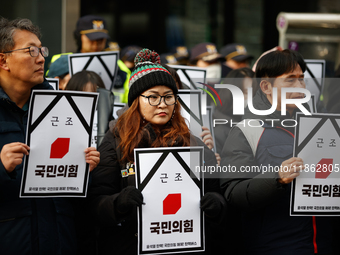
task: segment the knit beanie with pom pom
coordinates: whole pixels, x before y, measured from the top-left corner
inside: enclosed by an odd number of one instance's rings
[[[169,71],[160,64],[160,56],[154,51],[147,49],[142,49],[136,56],[134,60],[135,66],[130,77],[129,84],[128,104],[130,107],[134,100],[145,91],[155,86],[162,85],[169,87],[173,90],[174,94],[178,93],[175,80],[174,80]]]

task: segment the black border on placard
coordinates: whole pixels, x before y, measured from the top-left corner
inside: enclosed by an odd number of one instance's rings
[[[137,188],[142,191],[157,171],[166,158],[171,152],[175,157],[195,183],[200,189],[200,193],[202,198],[204,192],[203,189],[203,175],[200,171],[200,180],[197,179],[195,175],[190,168],[184,161],[178,153],[183,152],[187,152],[196,151],[200,153],[200,163],[203,167],[203,147],[193,147],[173,148],[162,148],[149,150],[145,149],[139,150],[135,150],[135,162],[139,162],[140,155],[147,153],[162,153],[162,154],[150,171],[142,183],[141,184],[140,171],[140,167],[138,163],[136,165],[136,172]],[[139,254],[168,254],[184,252],[189,252],[202,251],[205,249],[204,230],[204,216],[201,210],[200,218],[201,226],[202,226],[200,236],[202,241],[200,247],[174,249],[170,249],[147,251],[142,251],[143,243],[142,230],[141,232],[142,224],[142,210],[143,209],[139,208],[139,223],[138,230],[140,241],[138,249]]]
[[[117,111],[118,111],[125,107],[126,105],[126,103],[114,103],[113,114],[113,115],[117,115],[118,117]]]
[[[205,115],[208,115],[208,119],[209,125],[208,127],[210,131],[213,138],[214,146],[212,149],[215,153],[216,152],[216,148],[215,147],[216,143],[215,138],[214,129],[212,124],[213,122],[212,116],[213,108],[212,106],[207,106],[206,111],[207,114]],[[203,116],[202,117],[203,119]],[[203,120],[202,121],[203,123]],[[204,123],[203,124],[204,126]]]
[[[313,110],[313,114],[317,113],[316,101],[314,93],[312,96],[311,94],[312,106]]]
[[[182,108],[189,113],[190,116],[195,120],[202,126],[203,124],[201,109],[201,96],[199,95],[198,98],[198,104],[199,116],[197,116],[190,110],[190,106],[186,105],[183,100],[182,100],[180,96],[178,98],[179,103],[180,103]],[[188,90],[179,90],[177,95],[184,94],[201,94],[201,91],[197,90],[198,91]]]
[[[328,120],[330,120],[340,138],[340,128],[335,120],[340,119],[340,115],[330,114],[318,114],[318,113],[310,115],[305,115],[301,113],[296,113],[296,120],[298,124],[301,118],[317,118],[321,119],[314,127],[312,131],[308,134],[304,140],[298,145],[299,137],[299,133],[297,129],[298,125],[296,128],[295,132],[294,153],[294,157],[298,157],[297,156],[324,124]],[[322,216],[339,216],[339,212],[313,212],[299,211],[301,212],[294,211],[295,201],[295,197],[294,197],[296,186],[296,179],[294,179],[292,183],[291,202],[290,211],[290,215],[299,215]]]
[[[73,71],[72,59],[74,58],[78,58],[89,57],[88,61],[85,65],[82,70],[87,70],[87,68],[95,57],[98,58],[98,59],[104,68],[108,75],[111,80],[111,84],[110,89],[111,91],[113,87],[114,86],[117,75],[118,69],[118,65],[117,61],[119,60],[119,52],[117,51],[105,51],[105,52],[85,53],[81,53],[69,54],[69,69],[71,76],[74,74]],[[102,56],[106,56],[108,55],[115,55],[116,57],[115,69],[112,76],[110,69],[104,62],[102,58]]]
[[[325,69],[325,62],[321,61],[323,60],[309,59],[305,59],[306,65],[306,73],[307,71],[315,83],[320,92],[319,97],[323,92],[324,87]],[[310,69],[308,65],[309,64],[318,64],[322,66],[322,77],[318,77],[316,78],[315,76]],[[319,83],[317,79],[322,79],[321,80],[321,84]],[[319,100],[319,98],[316,98],[317,103]]]
[[[85,129],[89,135],[88,144],[89,148],[91,144],[92,129],[94,118],[94,113],[96,106],[96,102],[98,99],[98,94],[86,94],[74,93],[70,92],[66,93],[62,91],[56,91],[52,90],[50,91],[33,91],[31,97],[31,105],[30,107],[27,128],[27,144],[29,147],[31,138],[31,134],[34,130],[59,101],[64,96],[68,101],[83,125]],[[86,188],[88,182],[89,174],[89,165],[90,164],[86,163],[83,187],[83,192],[79,193],[62,192],[40,193],[30,193],[24,191],[26,186],[27,172],[28,163],[29,159],[29,154],[25,158],[25,162],[23,171],[22,176],[22,180],[20,193],[20,197],[78,197],[78,196],[82,197],[86,196],[87,189]],[[84,118],[79,109],[72,98],[73,97],[80,97],[93,97],[92,112],[90,119],[90,125],[87,124]],[[37,95],[54,95],[56,96],[52,101],[45,109],[32,125],[32,112],[35,106],[38,107],[34,103]]]
[[[181,70],[189,81],[191,86],[190,85],[190,89],[197,89],[197,87],[194,82],[193,79],[199,79],[197,78],[191,78],[187,72],[188,71],[199,71],[204,72],[204,77],[202,82],[205,83],[206,83],[206,70],[204,68],[202,69],[192,67],[188,66],[172,65],[168,65],[172,68],[176,70],[176,73],[179,70]]]
[[[55,78],[47,78],[45,79],[49,82],[48,83],[54,83],[55,84],[55,88],[57,88],[54,90],[59,90],[59,79]],[[49,85],[53,86],[51,84]]]

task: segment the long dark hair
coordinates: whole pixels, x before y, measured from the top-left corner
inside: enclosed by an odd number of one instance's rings
[[[93,91],[97,91],[97,87],[104,88],[105,88],[105,86],[100,76],[96,73],[92,71],[83,70],[83,71],[77,73],[73,75],[67,84],[65,90],[84,91],[84,88],[85,90],[87,84],[89,83],[92,85]]]

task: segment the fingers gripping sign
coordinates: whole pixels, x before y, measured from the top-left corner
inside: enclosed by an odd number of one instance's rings
[[[18,142],[15,142],[4,145],[0,153],[0,158],[3,165],[7,172],[10,173],[14,170],[16,166],[21,164],[23,160],[23,156],[29,154],[29,150],[30,150],[29,146],[23,143]]]
[[[89,147],[85,149],[85,154],[86,164],[87,162],[90,166],[89,171],[90,169],[90,172],[99,164],[100,160],[100,152],[96,150],[97,149],[93,147]]]
[[[206,127],[202,126],[202,130],[203,130],[201,134],[200,135],[202,138],[203,142],[207,145],[209,149],[212,149],[214,146],[213,138],[211,133],[209,129]]]
[[[300,175],[300,173],[305,167],[301,158],[295,157],[293,157],[289,159],[283,162],[282,162],[279,173],[279,177],[278,181],[283,184],[287,184],[293,181],[296,177]]]

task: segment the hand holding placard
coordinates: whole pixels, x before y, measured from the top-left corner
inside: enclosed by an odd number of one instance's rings
[[[27,145],[23,143],[17,142],[13,142],[15,143],[11,143],[4,145],[1,151],[0,155],[0,159],[5,168],[8,173],[10,173],[14,170],[16,166],[21,164],[23,159],[23,156],[29,154],[30,147]]]

